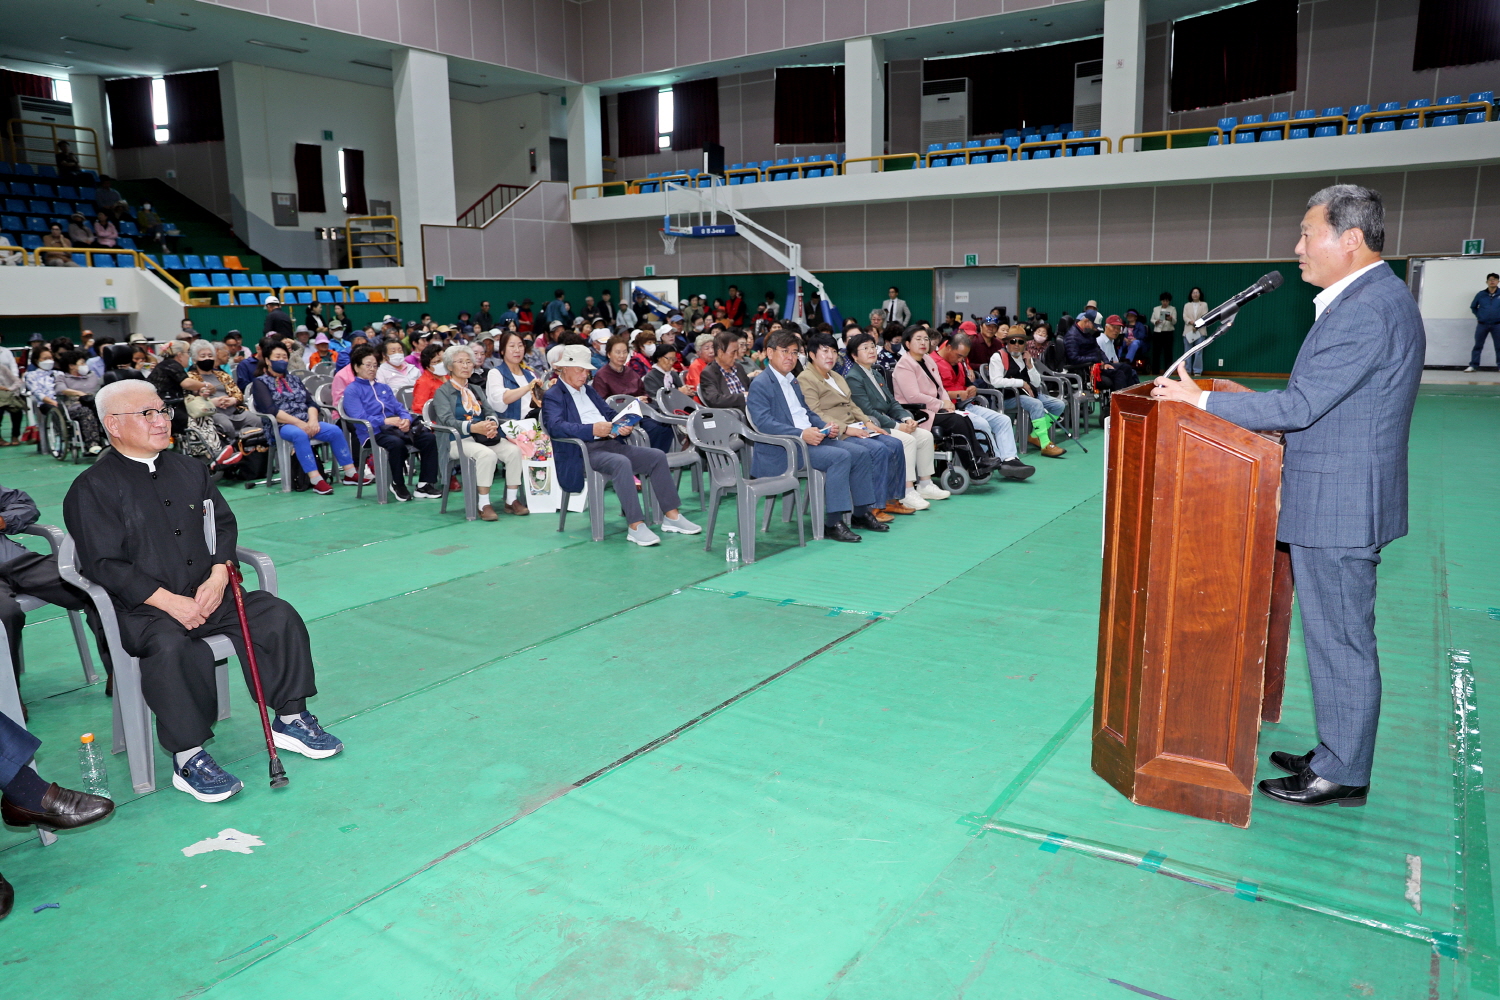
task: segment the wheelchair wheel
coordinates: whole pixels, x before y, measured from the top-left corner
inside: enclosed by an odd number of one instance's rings
[[[63,461],[68,453],[70,442],[70,438],[68,422],[60,410],[53,408],[46,414],[46,435],[47,449],[53,458],[59,461]]]
[[[963,467],[955,462],[947,466],[941,477],[941,488],[953,494],[962,494],[969,488],[971,480],[969,475]]]

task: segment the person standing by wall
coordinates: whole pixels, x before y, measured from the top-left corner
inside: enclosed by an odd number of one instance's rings
[[[1158,307],[1153,308],[1150,319],[1152,334],[1150,342],[1150,360],[1153,370],[1159,373],[1165,373],[1166,367],[1173,360],[1172,349],[1175,343],[1177,312],[1171,293],[1165,291],[1160,294]]]
[[[1184,351],[1190,348],[1203,339],[1204,333],[1195,329],[1193,325],[1209,311],[1201,287],[1194,286],[1190,291],[1188,300],[1184,305],[1182,310]],[[1188,372],[1193,377],[1201,377],[1203,368],[1202,352],[1192,357],[1187,363]]]
[[[1486,288],[1477,293],[1469,306],[1478,321],[1470,363],[1465,372],[1474,372],[1480,365],[1482,351],[1487,337],[1491,339],[1495,350],[1496,365],[1500,367],[1500,275],[1492,272],[1486,276]]]

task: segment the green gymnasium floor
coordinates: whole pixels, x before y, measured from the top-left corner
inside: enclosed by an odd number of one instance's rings
[[[591,544],[581,515],[563,535],[550,517],[470,524],[435,507],[232,489],[243,541],[277,558],[282,591],[310,621],[322,692],[311,707],[349,746],[331,761],[289,760],[290,788],[270,791],[256,712],[241,685],[211,750],[247,782],[243,794],[208,806],[169,789],[131,798],[123,756],[110,761],[120,807],[112,819],[42,849],[28,830],[0,829],[0,869],[17,886],[17,909],[0,927],[0,978],[6,996],[262,999],[278,995],[545,1000],[837,1000],[1163,998],[1461,998],[1500,995],[1487,778],[1479,754],[1500,696],[1490,671],[1500,650],[1500,483],[1493,446],[1500,391],[1424,386],[1414,426],[1411,535],[1386,549],[1378,610],[1387,692],[1373,797],[1368,808],[1297,811],[1262,800],[1247,831],[1130,805],[1087,769],[1102,517],[1099,433],[1025,483],[990,487],[940,504],[858,547],[796,540],[778,524],[758,564],[728,576],[721,555],[675,535],[651,551],[625,545],[616,516],[605,543]],[[23,681],[44,774],[75,784],[77,734],[111,727],[102,686],[84,687],[65,621],[39,612],[25,631],[30,669]],[[0,482],[32,491],[52,523],[74,469],[19,448],[0,451]],[[1294,635],[1284,722],[1265,728],[1261,749],[1304,750],[1314,742],[1299,633]],[[232,827],[265,841],[251,853],[182,854],[180,849]]]

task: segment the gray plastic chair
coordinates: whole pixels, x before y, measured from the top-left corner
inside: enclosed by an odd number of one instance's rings
[[[312,373],[318,375],[332,376],[335,372],[335,368],[333,362],[320,362],[311,369]]]
[[[17,670],[10,657],[8,637],[3,625],[0,625],[0,712],[25,729],[24,713],[16,678]],[[84,625],[82,612],[69,610],[68,614],[83,666],[85,682],[91,685],[98,681],[89,649],[89,634]],[[46,537],[55,556],[65,536],[63,531],[55,526],[35,524],[22,529],[22,533]],[[24,614],[48,606],[48,602],[30,595],[18,594],[14,598]],[[51,830],[38,826],[38,836],[44,846],[54,843],[57,837]],[[24,646],[20,668],[24,671]]]
[[[795,471],[800,457],[791,438],[759,434],[745,427],[738,410],[700,408],[687,418],[686,428],[690,441],[707,460],[709,484],[709,514],[704,550],[711,550],[718,509],[724,493],[733,491],[736,496],[737,524],[741,540],[741,560],[747,564],[755,561],[757,503],[764,497],[767,501],[766,524],[761,530],[767,530],[777,497],[787,497],[785,504],[795,506],[800,547],[807,545],[803,519],[808,504],[800,491],[800,479]],[[778,475],[755,478],[746,475],[747,459],[744,444],[748,442],[779,446],[786,450],[787,469]]]
[[[388,504],[391,481],[390,465],[385,451],[375,440],[376,428],[371,422],[339,412],[339,424],[349,439],[356,469],[364,470],[367,452],[375,472],[374,489],[377,495],[377,504]],[[356,499],[361,498],[365,484],[362,470],[356,488]],[[357,426],[365,427],[368,437],[362,444],[356,431]],[[420,454],[414,445],[408,445],[408,456]],[[410,489],[410,480],[413,463],[408,462],[407,485]]]
[[[603,540],[605,532],[605,491],[612,483],[611,479],[593,468],[588,449],[581,439],[552,437],[554,461],[558,444],[563,444],[579,448],[582,458],[586,491],[585,509],[589,515],[592,541],[598,542]],[[662,515],[656,509],[656,501],[649,482],[643,482],[640,497],[645,523],[652,526],[660,525]],[[560,499],[558,532],[564,531],[572,494],[564,490]]]
[[[459,471],[466,520],[477,520],[479,511],[477,479],[477,467],[473,459],[464,454],[459,444],[461,436],[457,430],[434,422],[431,415],[432,400],[424,404],[422,420],[434,433],[438,441],[440,465],[440,483],[442,490],[440,513],[446,513],[452,476],[455,470]],[[377,477],[382,463],[377,461]]]
[[[791,443],[797,456],[796,473],[798,478],[806,482],[803,508],[811,514],[813,540],[822,540],[825,536],[826,476],[824,472],[813,467],[810,461],[809,447],[800,436],[782,435],[761,435],[747,415],[745,420],[757,436],[749,439],[762,443],[772,444]],[[790,502],[783,502],[783,521],[790,520],[792,512]],[[768,529],[773,511],[768,508],[764,520],[764,529]]]
[[[133,788],[139,795],[155,791],[155,761],[151,711],[144,698],[141,688],[140,661],[124,650],[112,600],[102,587],[78,572],[76,547],[72,537],[64,535],[58,551],[59,571],[61,578],[88,593],[101,620],[114,668],[113,728],[112,753],[126,752]],[[227,661],[237,655],[231,641],[226,636],[215,636],[204,640],[215,655],[219,721],[231,717]],[[275,595],[277,591],[277,576],[272,560],[264,553],[241,546],[236,549],[237,560],[255,569],[261,589]]]
[[[267,455],[266,477],[263,484],[269,489],[273,483],[280,481],[283,492],[291,492],[291,478],[287,471],[294,456],[290,443],[279,434],[279,426],[274,416],[260,413],[256,407],[252,391],[247,387],[244,396],[248,411],[260,417],[263,427],[263,433],[272,446]]]
[[[674,431],[673,447],[667,454],[669,468],[678,474],[677,479],[680,490],[681,470],[689,469],[693,490],[698,494],[701,510],[706,509],[703,476],[704,467],[702,458],[693,447],[683,448],[681,440]],[[642,402],[631,396],[619,394],[609,397],[605,403],[617,411],[633,402],[638,403],[644,416],[665,426],[686,427],[687,417],[665,413],[648,403]]]

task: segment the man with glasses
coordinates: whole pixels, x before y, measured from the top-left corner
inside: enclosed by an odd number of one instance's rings
[[[157,737],[173,759],[173,786],[205,802],[221,801],[243,789],[243,784],[215,762],[202,746],[212,735],[217,709],[214,655],[203,639],[221,634],[231,640],[248,681],[247,658],[234,600],[226,595],[227,563],[236,559],[237,521],[202,463],[168,450],[172,413],[149,383],[126,379],[101,388],[94,400],[112,447],[72,483],[64,502],[65,523],[78,548],[78,571],[107,590],[113,601],[125,650],[140,659],[142,693],[157,719]],[[272,726],[276,747],[315,758],[330,757],[344,748],[306,709],[306,699],[317,693],[307,628],[293,606],[261,589],[243,594],[267,706],[275,715]]]

